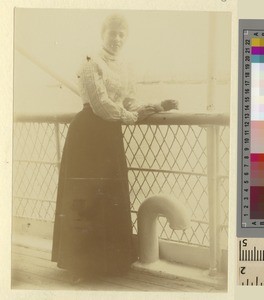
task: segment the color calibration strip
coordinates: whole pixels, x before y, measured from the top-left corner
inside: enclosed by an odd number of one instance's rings
[[[237,284],[243,286],[264,286],[264,20],[256,20],[247,19],[243,20],[239,20],[239,48],[238,113],[238,134],[237,165],[238,171],[237,176],[238,181],[237,221],[237,246],[238,251],[237,256]]]
[[[237,236],[244,237],[264,237],[264,20],[240,20],[239,25],[239,108],[238,129],[239,133],[238,138],[238,195]]]
[[[250,219],[264,219],[264,38],[255,37],[251,39],[251,97],[250,114],[251,118],[250,127]],[[260,35],[260,32],[254,33]]]

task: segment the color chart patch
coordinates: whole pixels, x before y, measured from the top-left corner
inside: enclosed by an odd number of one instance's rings
[[[250,126],[250,219],[264,219],[264,38],[255,38],[257,37],[251,39],[251,96],[250,115],[251,119]]]

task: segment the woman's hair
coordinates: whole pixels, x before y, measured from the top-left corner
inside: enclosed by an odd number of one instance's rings
[[[117,27],[121,28],[126,31],[126,34],[128,34],[128,25],[126,20],[122,15],[118,14],[113,14],[109,16],[108,16],[103,23],[101,31],[101,35],[103,35],[106,29],[113,25]]]

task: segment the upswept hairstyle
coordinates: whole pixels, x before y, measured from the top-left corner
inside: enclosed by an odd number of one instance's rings
[[[121,28],[126,31],[126,34],[128,34],[128,24],[125,18],[120,14],[113,14],[109,16],[104,20],[101,31],[101,36],[103,35],[106,29],[113,25],[114,25]]]

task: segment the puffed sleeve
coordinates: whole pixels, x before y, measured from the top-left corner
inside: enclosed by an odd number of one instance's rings
[[[91,59],[87,59],[81,69],[78,73],[78,79],[80,94],[82,98],[84,103],[90,103],[92,109],[94,113],[100,117],[105,120],[111,121],[115,121],[119,120],[126,124],[133,124],[137,121],[138,117],[138,113],[136,112],[129,111],[123,107],[123,106],[113,102],[108,96],[106,88],[104,84],[102,71],[99,65],[95,61]]]

